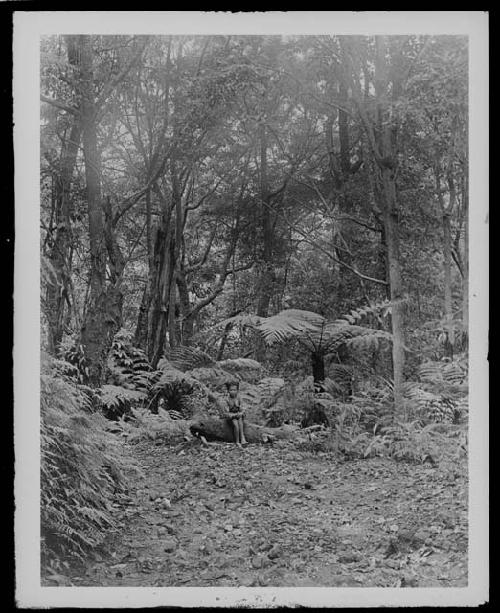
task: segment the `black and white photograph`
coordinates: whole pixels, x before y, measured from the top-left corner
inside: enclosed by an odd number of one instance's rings
[[[22,606],[211,606],[215,607],[477,605],[488,601],[488,440],[487,291],[488,248],[487,65],[488,14],[480,11],[420,12],[109,12],[15,13],[14,17],[14,95],[16,190],[15,396],[17,601]]]

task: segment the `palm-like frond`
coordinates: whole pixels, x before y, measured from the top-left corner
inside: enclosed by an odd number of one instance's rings
[[[291,309],[281,311],[276,315],[263,319],[256,328],[262,335],[267,344],[272,344],[278,342],[283,342],[291,338],[299,340],[309,340],[313,345],[321,336],[322,332],[327,324],[326,319],[317,313],[303,310]]]
[[[322,316],[313,312],[296,310],[286,310],[264,320],[257,326],[257,330],[261,333],[268,344],[285,341],[292,338],[296,339],[313,351],[333,351],[344,343],[361,346],[376,343],[379,339],[392,340],[392,335],[385,331],[351,324],[344,320],[340,319],[330,323]]]

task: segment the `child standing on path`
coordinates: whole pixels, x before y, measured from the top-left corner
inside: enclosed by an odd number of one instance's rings
[[[225,384],[229,395],[227,402],[228,408],[228,412],[226,416],[231,422],[234,434],[234,439],[237,445],[240,446],[247,443],[244,433],[244,425],[243,421],[244,417],[244,412],[241,408],[241,402],[239,394],[239,386],[238,382],[229,382]]]

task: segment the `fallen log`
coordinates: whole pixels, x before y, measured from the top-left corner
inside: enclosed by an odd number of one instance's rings
[[[203,436],[208,441],[219,441],[234,442],[234,435],[232,427],[227,419],[208,416],[194,418],[189,428],[192,435],[199,437]],[[258,443],[267,442],[276,439],[290,439],[294,437],[297,432],[296,428],[285,426],[278,428],[269,428],[245,421],[244,424],[244,431],[246,439],[249,443]]]

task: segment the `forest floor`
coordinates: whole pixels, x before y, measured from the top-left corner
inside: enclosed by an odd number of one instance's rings
[[[213,443],[206,447],[198,439],[169,447],[151,441],[129,446],[145,474],[135,477],[127,499],[114,504],[115,512],[121,516],[123,529],[112,536],[100,555],[71,572],[69,585],[82,586],[274,586],[377,587],[461,587],[467,585],[467,476],[464,472],[451,474],[429,465],[417,466],[380,458],[340,462],[331,455],[299,451],[286,443],[273,446],[251,445],[243,449],[228,443]]]

